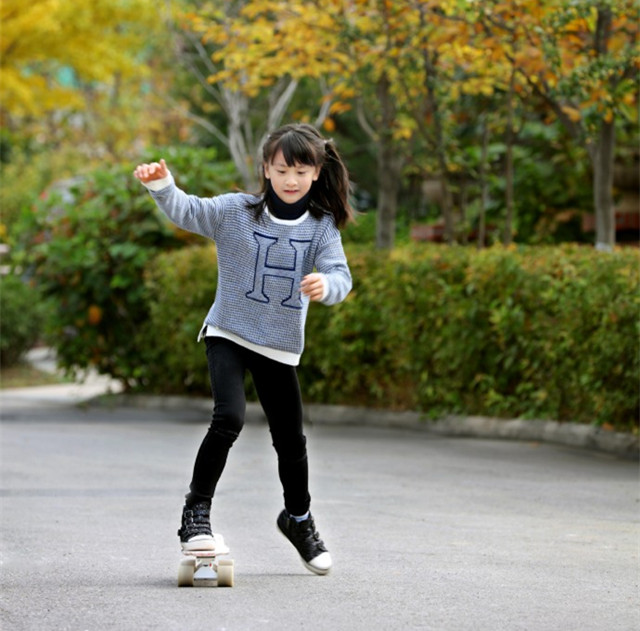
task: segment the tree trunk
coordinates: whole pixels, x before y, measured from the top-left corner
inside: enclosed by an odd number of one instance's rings
[[[226,104],[226,109],[228,124],[228,146],[233,161],[242,179],[245,190],[257,190],[258,175],[253,168],[252,152],[248,149],[244,133],[244,126],[249,110],[249,98],[236,91],[231,91],[223,88],[222,90]]]
[[[613,174],[615,135],[613,113],[610,121],[603,119],[595,141],[589,151],[592,163],[593,179],[594,208],[596,221],[596,249],[603,250],[611,250],[615,244],[615,218],[612,193],[613,185]],[[610,8],[603,6],[598,8],[598,15],[596,27],[595,50],[598,55],[603,55],[607,52],[612,30],[613,14]]]
[[[596,226],[596,249],[608,251],[612,249],[615,244],[615,216],[612,191],[613,187],[613,175],[615,136],[614,121],[609,122],[603,122],[596,140],[590,153],[592,161],[593,175],[593,189]]]
[[[402,158],[398,155],[393,138],[393,125],[395,117],[395,107],[392,96],[389,91],[390,86],[387,77],[383,76],[376,87],[381,110],[381,124],[378,136],[378,158],[377,162],[378,180],[378,198],[376,234],[376,247],[380,249],[392,249],[395,241],[395,233],[398,195],[402,168]]]
[[[464,177],[460,179],[460,183],[458,188],[459,192],[459,238],[462,245],[467,245],[469,241],[469,226],[467,223],[467,206],[468,188],[466,179]]]
[[[448,179],[448,171],[443,129],[438,100],[435,89],[436,81],[436,67],[426,53],[424,58],[428,61],[427,70],[427,80],[426,80],[428,99],[433,118],[434,142],[437,162],[440,173],[440,178],[442,190],[442,209],[445,226],[445,239],[449,245],[455,242],[453,210],[453,201]]]
[[[442,209],[445,227],[445,239],[449,245],[455,242],[453,210],[453,201],[448,178],[448,171],[443,127],[436,90],[437,75],[436,70],[436,65],[426,51],[423,56],[427,73],[426,79],[427,99],[433,120],[434,145],[438,167],[440,172],[440,178],[442,190]]]
[[[513,234],[513,216],[514,194],[514,168],[513,164],[514,126],[514,106],[515,84],[515,67],[511,74],[509,86],[507,105],[506,153],[505,180],[506,191],[505,192],[505,222],[503,238],[503,244],[508,245],[512,244]]]
[[[486,240],[486,211],[488,203],[489,194],[489,190],[487,174],[488,170],[488,158],[489,130],[488,117],[484,115],[483,120],[481,159],[479,172],[481,192],[480,209],[478,223],[477,248],[481,249],[485,246]]]
[[[448,179],[448,171],[445,158],[443,145],[438,142],[439,146],[438,153],[438,162],[439,166],[442,191],[442,208],[445,226],[445,238],[448,244],[452,245],[455,241],[455,230],[453,212],[453,200]]]

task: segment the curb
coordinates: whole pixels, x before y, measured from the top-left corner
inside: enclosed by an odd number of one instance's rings
[[[418,412],[382,410],[334,405],[305,404],[306,422],[310,425],[362,425],[374,427],[393,428],[421,431],[441,436],[543,442],[590,450],[627,459],[637,459],[640,455],[639,437],[632,434],[607,430],[595,426],[543,420],[505,419],[477,416],[447,416],[431,422]],[[209,415],[212,407],[211,399],[198,397],[111,394],[94,398],[89,403],[145,408],[201,410]],[[265,422],[265,417],[260,404],[247,402],[246,422]]]

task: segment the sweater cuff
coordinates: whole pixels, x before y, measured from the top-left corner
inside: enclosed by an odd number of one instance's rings
[[[153,191],[159,191],[167,187],[171,184],[173,179],[170,172],[169,175],[161,179],[151,181],[143,184],[148,190]]]
[[[326,298],[329,292],[329,283],[326,275],[321,273],[318,275],[321,277],[323,284],[323,293],[321,299],[320,297],[320,302],[324,301]]]

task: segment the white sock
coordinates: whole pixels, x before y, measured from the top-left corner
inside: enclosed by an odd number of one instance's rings
[[[291,515],[289,516],[295,520],[295,521],[299,523],[309,518],[310,513],[308,510],[304,515],[300,516]]]

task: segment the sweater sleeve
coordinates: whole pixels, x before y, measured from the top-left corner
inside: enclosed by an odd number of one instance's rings
[[[319,273],[323,275],[325,286],[324,295],[320,302],[326,305],[336,304],[344,300],[352,288],[352,278],[342,244],[339,231],[332,225],[327,231],[320,243],[316,257],[315,267]]]
[[[222,220],[225,206],[224,202],[226,195],[209,198],[203,198],[187,194],[176,186],[173,178],[170,173],[166,178],[145,184],[160,210],[175,224],[182,229],[210,238],[215,239],[216,231]]]

